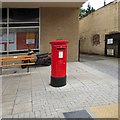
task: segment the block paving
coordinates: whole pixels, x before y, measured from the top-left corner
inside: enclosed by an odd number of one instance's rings
[[[62,87],[54,87],[50,86],[51,66],[43,67],[34,67],[30,68],[30,73],[26,73],[24,69],[23,71],[25,72],[19,72],[19,70],[21,71],[21,68],[17,68],[18,73],[15,73],[7,75],[1,75],[2,85],[1,98],[2,96],[2,106],[0,106],[2,109],[2,118],[64,118],[64,117],[63,113],[81,110],[85,110],[94,118],[104,118],[102,117],[111,118],[118,118],[118,80],[112,77],[105,73],[96,70],[96,69],[88,67],[88,66],[82,63],[76,62],[71,62],[67,63],[67,85]],[[106,116],[101,113],[102,110],[107,111],[107,115]]]

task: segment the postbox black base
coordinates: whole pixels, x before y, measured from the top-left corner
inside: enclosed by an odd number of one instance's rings
[[[61,87],[66,85],[66,76],[61,78],[55,78],[51,76],[51,81],[50,85],[54,87]]]

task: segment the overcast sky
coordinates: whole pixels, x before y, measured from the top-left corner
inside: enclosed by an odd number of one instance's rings
[[[113,0],[87,0],[87,1],[84,5],[83,3],[83,8],[86,9],[88,4],[88,3],[95,9],[97,9],[103,6],[104,5],[104,1],[106,1],[106,5],[107,4],[110,2],[115,1]]]

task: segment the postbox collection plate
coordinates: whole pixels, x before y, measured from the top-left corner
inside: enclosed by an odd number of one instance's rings
[[[59,51],[58,59],[59,58],[63,58],[63,51]]]

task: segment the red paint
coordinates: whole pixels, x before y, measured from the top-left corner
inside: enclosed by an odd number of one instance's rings
[[[56,78],[65,77],[66,75],[66,66],[67,52],[67,46],[68,40],[55,40],[49,43],[52,45],[52,59],[51,72],[51,76]],[[63,53],[63,55],[63,57],[61,53],[61,55],[59,55],[60,52]],[[60,57],[62,58],[59,58]]]

